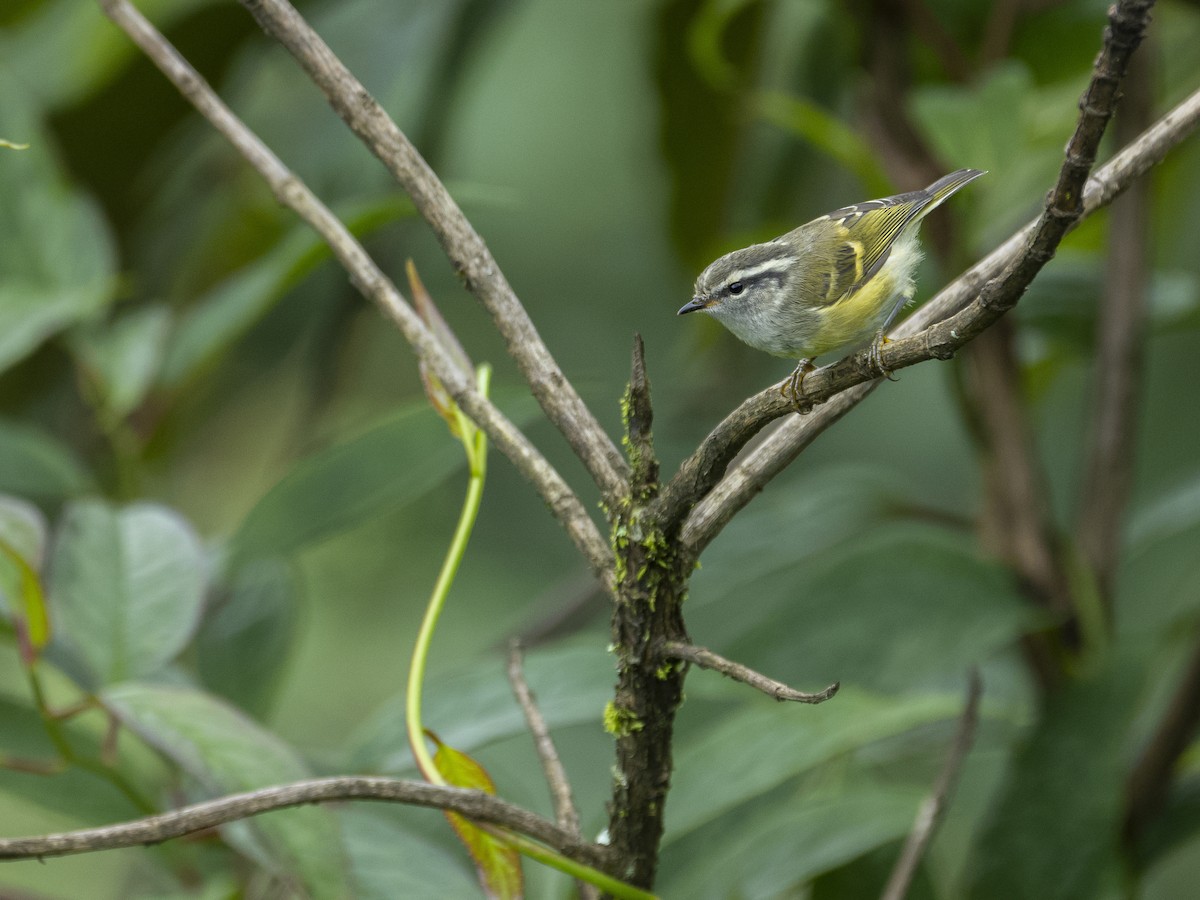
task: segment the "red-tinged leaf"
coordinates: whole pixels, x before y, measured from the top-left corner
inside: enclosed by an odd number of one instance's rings
[[[459,814],[447,811],[445,815],[468,850],[476,867],[480,883],[489,898],[523,898],[523,877],[519,853],[499,839],[484,831]],[[431,731],[426,730],[426,734],[437,746],[434,762],[439,772],[451,785],[480,790],[490,794],[496,793],[494,784],[484,768],[469,756],[446,745]]]
[[[469,378],[475,369],[460,343],[438,310],[418,274],[412,259],[406,261],[406,271],[416,311],[430,329],[437,340],[448,353],[456,366]],[[419,365],[420,376],[429,401],[448,424],[453,434],[459,437],[459,426],[454,412],[455,404],[441,382],[425,362],[421,361]]]

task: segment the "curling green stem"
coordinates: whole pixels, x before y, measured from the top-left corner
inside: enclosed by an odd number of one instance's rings
[[[432,638],[451,586],[457,573],[479,511],[486,474],[486,435],[455,406],[453,410],[469,465],[470,477],[467,492],[453,538],[432,593],[419,631],[410,666],[406,695],[406,725],[409,742],[419,770],[430,783],[441,785],[447,783],[437,770],[426,741],[421,716],[421,698],[425,669]],[[490,366],[482,365],[477,369],[477,380],[480,393],[487,395],[491,371]]]

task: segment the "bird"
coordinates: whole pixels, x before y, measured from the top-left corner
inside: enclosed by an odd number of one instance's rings
[[[987,173],[983,169],[963,168],[944,176],[923,189],[850,205],[826,214],[772,240],[730,252],[708,265],[696,280],[692,298],[676,314],[709,313],[746,344],[772,354],[800,361],[780,390],[798,412],[806,411],[801,402],[803,381],[817,356],[857,346],[871,338],[870,358],[881,374],[891,376],[880,359],[886,331],[915,293],[915,273],[922,256],[917,235],[922,219],[966,184]]]

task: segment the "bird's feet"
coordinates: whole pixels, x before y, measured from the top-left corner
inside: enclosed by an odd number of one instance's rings
[[[808,413],[814,406],[813,402],[804,400],[802,395],[803,381],[807,374],[816,368],[811,359],[807,358],[801,360],[781,388],[781,395],[789,400],[794,410],[801,415]]]
[[[868,360],[873,367],[877,370],[879,374],[891,381],[899,380],[894,376],[892,371],[885,367],[882,360],[882,348],[889,340],[882,331],[877,332],[870,346],[868,353]]]

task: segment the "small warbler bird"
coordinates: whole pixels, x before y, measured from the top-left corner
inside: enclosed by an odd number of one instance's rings
[[[693,299],[678,310],[679,315],[699,311],[712,315],[746,344],[778,356],[800,360],[782,390],[799,413],[802,382],[816,356],[855,346],[872,337],[871,358],[882,374],[889,375],[880,357],[885,333],[903,306],[910,302],[915,292],[914,274],[922,255],[916,238],[921,220],[951,195],[985,172],[967,168],[950,173],[924,189],[852,205],[826,214],[771,241],[736,250],[712,262],[697,278]]]

